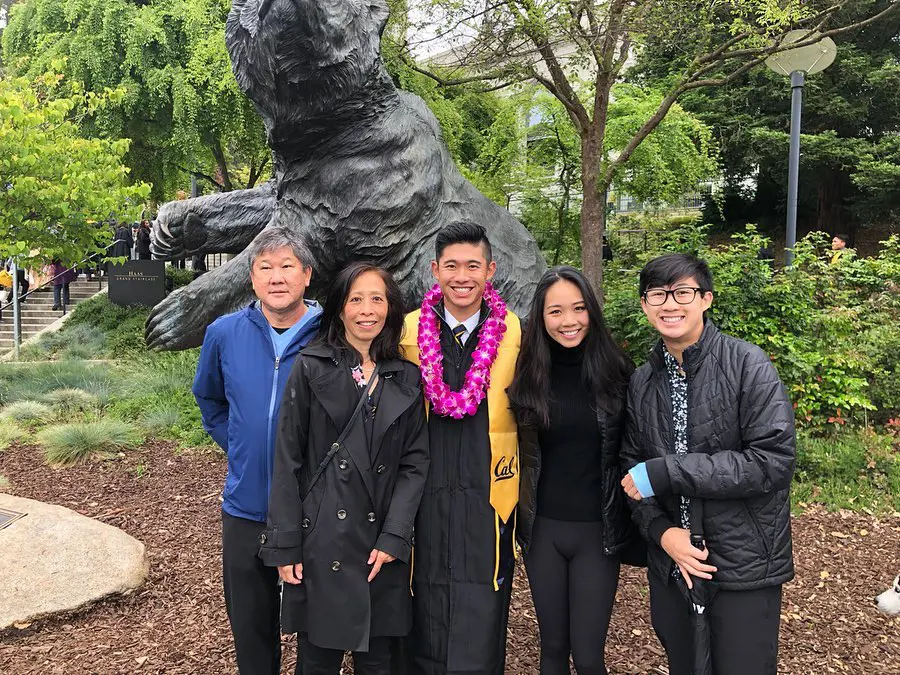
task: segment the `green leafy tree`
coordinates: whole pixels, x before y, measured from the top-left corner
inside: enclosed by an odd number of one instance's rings
[[[579,136],[563,106],[549,93],[539,89],[533,95],[531,112],[539,120],[529,131],[529,175],[523,190],[523,220],[530,228],[553,264],[563,261],[575,264],[580,256],[581,165]],[[611,186],[613,190],[624,192],[647,204],[658,205],[675,201],[696,187],[698,182],[714,177],[717,168],[711,130],[696,118],[676,104],[661,123],[634,152],[626,170],[617,174]],[[652,90],[622,83],[613,89],[605,140],[607,153],[613,155],[622,151],[630,138],[659,104],[662,95]],[[535,171],[533,164],[543,168],[543,175]]]
[[[855,226],[896,216],[900,210],[900,98],[900,43],[895,39],[900,29],[900,15],[896,14],[835,37],[838,51],[834,64],[824,71],[808,78],[804,93],[802,148],[799,203],[801,224],[824,231],[853,231]],[[727,186],[723,217],[730,222],[751,220],[770,227],[783,224],[790,122],[790,100],[788,80],[764,68],[750,72],[727,87],[698,90],[683,97],[682,104],[712,127],[722,148],[721,163]],[[642,54],[638,68],[643,82],[656,82],[677,76],[684,47],[661,39],[650,43]],[[885,11],[897,3],[886,0],[860,0],[842,5],[836,20],[851,24]],[[831,5],[824,0],[815,0],[811,5],[821,10]]]
[[[0,78],[0,257],[13,256],[20,263],[46,263],[56,259],[71,265],[91,253],[101,251],[111,238],[110,229],[103,224],[109,218],[131,219],[137,215],[150,190],[147,184],[129,184],[128,170],[122,163],[129,141],[85,138],[78,133],[81,116],[95,114],[121,101],[125,93],[120,90],[110,90],[101,94],[81,92],[77,83],[68,87],[69,95],[58,96],[62,78],[58,75],[45,75],[32,82],[24,78]]]
[[[153,183],[153,197],[159,200],[184,184],[186,172],[199,176],[215,189],[230,190],[235,187],[251,187],[267,174],[270,158],[261,121],[233,78],[224,40],[224,25],[230,3],[224,0],[97,0],[31,0],[13,7],[8,28],[3,33],[4,62],[13,74],[34,77],[48,70],[50,62],[65,57],[67,81],[82,83],[86,91],[100,92],[107,88],[125,89],[123,105],[102,112],[84,121],[84,132],[98,136],[133,139],[125,162],[132,167],[135,178]]]
[[[851,24],[840,23],[838,9],[848,4],[846,0],[832,0],[820,13],[801,0],[726,0],[719,2],[692,0],[514,0],[486,4],[480,0],[433,0],[428,21],[447,31],[462,27],[476,38],[454,52],[459,74],[430,73],[443,85],[463,84],[478,80],[501,84],[529,79],[541,85],[562,104],[578,134],[580,143],[582,203],[581,219],[582,267],[596,289],[602,288],[601,248],[606,219],[603,196],[619,174],[628,171],[631,158],[684,94],[694,90],[731,84],[762,63],[769,54],[784,48],[779,37],[789,28],[801,28],[834,36],[850,30]],[[658,105],[630,136],[620,152],[610,152],[606,142],[614,85],[626,79],[631,59],[652,39],[658,43],[660,37],[679,52],[679,69],[666,83]],[[879,21],[900,10],[898,2],[864,21]],[[408,49],[414,49],[414,38],[407,41]],[[811,38],[794,46],[814,43]]]

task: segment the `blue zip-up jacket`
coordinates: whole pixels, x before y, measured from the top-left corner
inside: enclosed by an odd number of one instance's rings
[[[318,303],[307,301],[308,312],[299,331],[285,348],[280,359],[276,357],[269,324],[255,302],[246,308],[219,318],[207,328],[192,390],[200,409],[204,428],[227,455],[227,474],[223,495],[223,509],[228,515],[265,523],[272,475],[275,432],[282,394],[296,356],[317,334],[322,311]]]

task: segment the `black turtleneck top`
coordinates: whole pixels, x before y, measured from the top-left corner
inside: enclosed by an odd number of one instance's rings
[[[539,443],[541,454],[541,471],[538,483],[536,513],[540,516],[553,519],[572,521],[601,521],[603,512],[601,438],[592,396],[582,378],[582,366],[585,342],[574,348],[567,348],[551,340],[551,363],[550,386],[552,394],[549,429],[539,430]]]

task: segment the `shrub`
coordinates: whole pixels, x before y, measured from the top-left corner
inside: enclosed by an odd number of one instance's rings
[[[23,400],[11,404],[4,408],[0,413],[0,419],[23,423],[33,423],[46,422],[53,418],[54,414],[53,410],[48,406],[37,401]]]
[[[9,480],[4,476],[0,473],[0,492],[7,492],[7,493],[11,492],[11,484]]]
[[[173,266],[167,266],[165,271],[166,279],[166,291],[169,292],[186,285],[190,283],[197,277],[193,270],[185,269],[179,269]]]
[[[832,509],[843,508],[900,511],[900,455],[893,446],[892,438],[865,429],[816,437],[806,433],[798,434],[797,465],[795,475],[794,500],[801,503],[820,502]]]
[[[118,420],[106,418],[95,422],[65,424],[49,427],[40,432],[37,437],[38,442],[44,447],[44,455],[48,464],[59,466],[66,466],[82,462],[92,457],[108,457],[111,452],[135,447],[142,442],[141,433],[132,425]]]
[[[7,449],[13,442],[18,440],[27,434],[27,431],[23,429],[11,421],[5,421],[0,422],[0,451]]]
[[[99,400],[97,396],[84,390],[76,388],[62,388],[50,392],[42,397],[43,401],[52,406],[59,414],[68,414],[88,411],[99,407]]]
[[[655,231],[650,247],[622,245],[616,268],[606,273],[604,313],[612,332],[639,365],[645,361],[647,352],[657,338],[643,315],[637,293],[638,269],[649,259],[667,250],[695,253],[708,260],[715,282],[715,300],[708,314],[724,332],[760,346],[769,355],[786,386],[795,408],[798,426],[823,429],[853,421],[863,423],[868,413],[879,409],[874,419],[881,422],[895,414],[900,396],[900,384],[891,376],[900,366],[900,332],[893,328],[900,323],[900,238],[895,236],[883,243],[883,249],[877,258],[859,259],[850,255],[838,265],[828,263],[828,242],[822,233],[812,233],[796,244],[794,265],[780,270],[757,254],[771,243],[751,226],[744,232],[733,235],[728,244],[714,247],[705,244],[707,226],[691,225]]]

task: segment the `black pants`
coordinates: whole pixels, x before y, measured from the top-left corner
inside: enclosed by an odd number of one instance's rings
[[[602,523],[562,521],[536,517],[529,551],[524,558],[539,626],[541,648],[540,675],[568,675],[570,652],[578,675],[606,675],[604,649],[618,581],[620,565],[617,557],[604,555],[602,548]]]
[[[277,569],[264,566],[258,555],[260,535],[265,528],[265,524],[232,516],[222,511],[223,574],[224,590],[226,607],[234,639],[237,664],[240,675],[278,675],[280,671],[281,650],[280,635],[280,593]]]
[[[708,609],[711,632],[713,672],[717,675],[774,675],[777,670],[778,640],[782,590],[781,585],[749,591],[718,591]],[[655,631],[667,654],[670,675],[692,675],[692,633],[689,607],[673,579],[666,584],[651,572],[648,576],[650,588],[651,619]]]
[[[298,658],[295,675],[339,675],[345,651],[317,647],[309,642],[305,634],[298,634]],[[392,638],[384,637],[370,638],[368,652],[356,652],[352,654],[355,675],[392,675],[391,668],[391,644]]]

